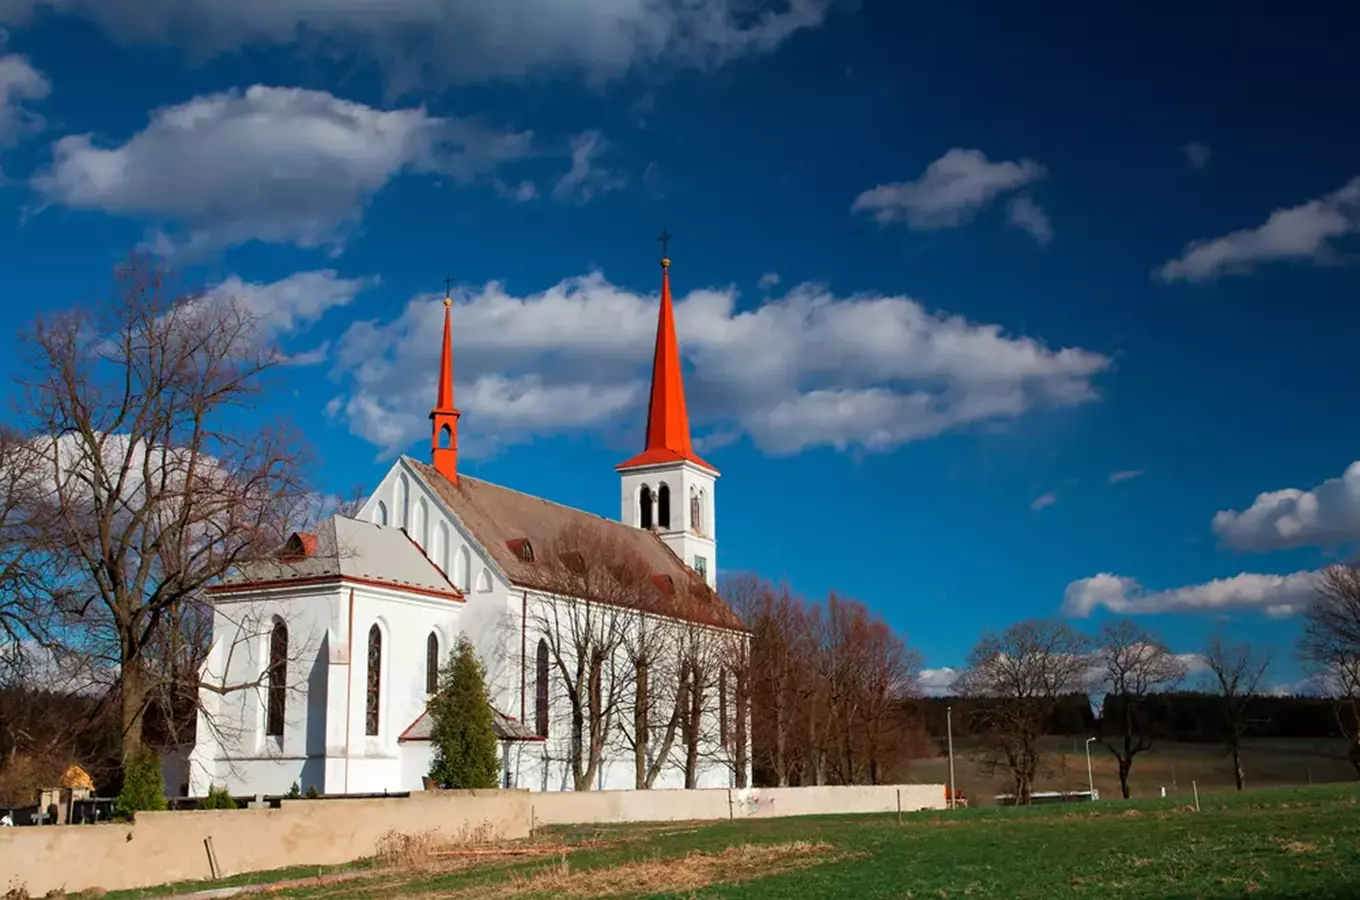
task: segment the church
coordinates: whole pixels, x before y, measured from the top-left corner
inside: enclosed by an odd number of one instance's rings
[[[695,453],[690,434],[670,287],[670,260],[663,255],[661,292],[644,449],[616,467],[620,477],[620,519],[614,521],[460,473],[451,339],[453,308],[447,296],[429,459],[398,458],[353,519],[335,515],[310,532],[293,534],[272,558],[252,561],[211,589],[214,636],[203,668],[198,727],[184,782],[190,796],[205,796],[213,786],[238,796],[302,791],[338,795],[422,790],[433,758],[427,705],[455,642],[465,634],[483,662],[502,761],[502,787],[536,790],[745,787],[750,781],[749,717],[742,664],[750,637],[716,591],[715,468]]]

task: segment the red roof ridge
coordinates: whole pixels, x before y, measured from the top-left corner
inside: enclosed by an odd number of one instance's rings
[[[578,514],[590,516],[612,526],[632,528],[626,524],[590,511],[574,507],[489,480],[466,475],[459,474],[459,482],[466,480],[491,486],[500,490],[504,490],[541,503]],[[429,464],[408,456],[403,456],[403,458],[441,474]],[[458,483],[450,481],[456,488]]]

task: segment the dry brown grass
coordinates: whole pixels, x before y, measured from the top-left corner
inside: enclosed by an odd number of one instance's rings
[[[387,832],[378,840],[374,855],[376,863],[382,868],[419,869],[426,867],[441,856],[454,851],[491,846],[496,832],[490,821],[476,825],[464,825],[452,834],[441,830],[428,830],[411,833],[400,832],[394,829]]]
[[[499,900],[535,896],[586,898],[622,896],[663,892],[689,892],[714,884],[726,884],[819,864],[834,859],[832,845],[805,841],[793,841],[775,844],[743,844],[712,853],[693,852],[683,857],[632,860],[608,867],[575,870],[565,857],[548,866],[527,872],[512,872],[505,881],[495,884],[484,884],[453,892],[427,895],[420,900],[472,900]]]

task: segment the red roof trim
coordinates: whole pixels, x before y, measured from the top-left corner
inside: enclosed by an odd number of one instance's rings
[[[347,582],[370,586],[399,590],[420,595],[452,600],[465,603],[466,597],[454,587],[447,592],[399,582],[344,575],[323,575],[306,577],[270,579],[251,582],[235,582],[227,584],[209,586],[206,590],[211,594],[231,594],[278,587],[336,584]]]

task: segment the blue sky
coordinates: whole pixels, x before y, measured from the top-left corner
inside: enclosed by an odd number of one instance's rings
[[[12,322],[107,291],[111,265],[137,245],[163,253],[190,278],[252,302],[294,360],[272,383],[268,409],[291,416],[320,448],[319,487],[338,493],[375,482],[395,452],[424,453],[444,277],[455,279],[455,347],[464,471],[587,509],[617,516],[616,463],[640,446],[658,279],[656,233],[668,224],[692,418],[705,456],[723,471],[717,495],[721,569],[758,571],[815,598],[833,588],[868,602],[910,637],[932,669],[958,665],[982,629],[1062,612],[1084,628],[1129,611],[1190,653],[1216,629],[1275,648],[1277,684],[1300,677],[1290,653],[1313,570],[1348,555],[1360,530],[1360,419],[1353,415],[1360,217],[1360,130],[1348,109],[1360,66],[1350,42],[1359,20],[1344,4],[1233,15],[1158,2],[1112,11],[1063,2],[1038,13],[1020,4],[716,0],[394,0],[387,4],[207,0],[0,0],[0,206],[0,268]],[[7,333],[0,365],[15,368]]]

